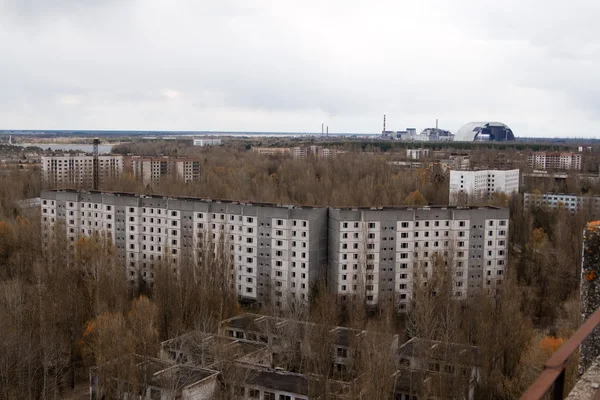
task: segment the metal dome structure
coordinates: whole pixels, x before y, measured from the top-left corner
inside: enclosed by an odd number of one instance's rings
[[[511,129],[505,124],[498,122],[472,122],[464,125],[456,132],[454,141],[466,141],[470,142],[475,141],[512,141],[516,139]]]

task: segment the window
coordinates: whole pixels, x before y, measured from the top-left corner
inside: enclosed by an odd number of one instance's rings
[[[375,227],[375,223],[372,223],[372,222],[368,224],[369,229],[374,229]]]
[[[276,400],[275,393],[265,391],[264,394],[263,399],[266,400]]]
[[[283,225],[283,221],[281,220],[276,220],[276,224],[277,226],[281,226]]]
[[[401,225],[402,228],[407,228],[409,227],[409,223],[407,222],[402,222]]]
[[[343,358],[347,358],[347,349],[345,348],[338,347],[337,350],[337,357]]]
[[[343,229],[344,228],[348,228],[348,224],[349,223],[345,222],[343,223],[342,224]]]

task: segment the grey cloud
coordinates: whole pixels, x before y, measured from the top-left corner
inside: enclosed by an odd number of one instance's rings
[[[600,15],[594,2],[583,1],[565,6],[557,2],[482,2],[474,0],[415,2],[310,1],[179,1],[141,0],[77,1],[73,0],[8,2],[0,0],[0,88],[3,121],[11,126],[29,124],[22,128],[175,129],[296,130],[317,129],[325,118],[339,131],[374,132],[379,129],[383,112],[399,126],[430,127],[438,116],[453,130],[469,120],[493,118],[511,125],[518,135],[533,135],[550,120],[543,114],[566,117],[543,131],[551,135],[562,135],[573,115],[583,116],[590,127],[600,128],[594,105],[598,99],[596,70],[600,63],[599,29],[593,22]],[[164,96],[163,91],[177,91],[181,96]]]

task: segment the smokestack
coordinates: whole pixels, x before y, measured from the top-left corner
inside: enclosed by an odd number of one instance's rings
[[[323,138],[324,130],[324,123],[322,123],[321,135]]]
[[[328,127],[327,125],[326,131],[326,135],[328,138]]]
[[[384,115],[383,118],[383,132],[387,131],[386,130],[386,115]]]
[[[438,128],[438,119],[436,119],[436,126],[435,126],[437,130]]]

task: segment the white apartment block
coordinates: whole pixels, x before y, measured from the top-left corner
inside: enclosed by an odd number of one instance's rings
[[[188,182],[197,180],[200,175],[201,168],[199,160],[183,158],[127,156],[117,155],[99,155],[98,160],[99,174],[99,184],[118,179],[126,169],[131,169],[135,177],[146,184],[159,182],[162,177],[170,177]],[[45,185],[51,187],[59,187],[81,189],[93,187],[94,163],[94,155],[78,154],[57,156],[42,156],[42,177]]]
[[[221,139],[194,139],[193,141],[193,145],[196,146],[202,146],[200,147],[209,146],[219,146],[223,143]]]
[[[528,163],[533,169],[552,170],[581,170],[582,166],[582,155],[577,153],[563,152],[536,152],[528,155]]]
[[[596,216],[600,215],[600,196],[577,196],[573,195],[546,193],[544,194],[524,193],[524,207],[528,208],[533,206],[542,207],[550,209],[556,209],[560,207],[572,213],[583,211],[589,211]]]
[[[179,179],[187,183],[196,180],[200,177],[201,165],[199,160],[183,158],[161,157],[128,156],[128,163],[131,167],[134,176],[146,184],[155,184],[160,182],[163,178]]]
[[[169,198],[158,196],[139,196],[130,194],[66,191],[43,191],[41,197],[43,233],[45,239],[50,238],[51,226],[59,220],[64,221],[69,241],[74,244],[79,236],[88,236],[97,231],[107,232],[112,238],[120,260],[124,263],[128,280],[134,285],[140,276],[153,287],[154,277],[153,263],[168,260],[175,266],[180,264],[183,256],[194,255],[201,244],[208,240],[214,243],[223,240],[227,250],[233,258],[234,266],[231,277],[240,300],[262,303],[272,301],[275,306],[285,307],[293,303],[307,302],[311,288],[324,273],[327,255],[327,209],[263,204],[249,204],[185,198]]]
[[[410,304],[415,273],[423,274],[421,279],[425,281],[435,273],[433,262],[438,257],[451,264],[455,298],[466,299],[481,291],[492,293],[502,283],[507,259],[508,210],[494,207],[412,207],[357,209],[318,208],[264,204],[250,204],[189,198],[172,198],[113,193],[62,191],[42,191],[42,223],[44,241],[51,237],[51,227],[58,221],[64,221],[68,241],[74,245],[78,238],[99,231],[109,234],[124,265],[127,277],[134,286],[140,277],[153,287],[155,262],[168,260],[176,267],[189,257],[193,259],[198,248],[207,241],[222,242],[233,261],[231,279],[240,300],[262,304],[269,302],[280,308],[307,302],[312,287],[321,279],[326,279],[330,291],[345,299],[353,295],[363,295],[368,304],[373,306],[392,300],[400,311],[406,310]]]
[[[449,195],[450,204],[457,204],[461,199],[470,200],[476,200],[489,197],[494,193],[503,193],[511,195],[518,192],[520,174],[518,169],[512,170],[489,170],[467,171],[458,171],[450,170]]]
[[[440,255],[445,262],[451,263],[455,298],[464,299],[474,296],[482,290],[491,293],[503,282],[507,259],[507,248],[509,217],[509,210],[493,207],[454,208],[450,207],[429,207],[417,208],[403,207],[398,208],[346,209],[329,209],[329,246],[328,283],[331,291],[343,298],[358,294],[364,296],[368,304],[375,305],[393,301],[399,311],[408,310],[411,300],[415,272],[421,274],[420,279],[426,282],[435,272],[432,260]]]
[[[94,156],[82,153],[80,154],[66,154],[59,156],[42,156],[41,160],[42,178],[45,184],[51,186],[58,187],[84,188],[93,186],[94,164]],[[100,155],[98,158],[99,174],[99,184],[110,180],[118,179],[122,173],[124,168],[124,157],[119,155]]]

